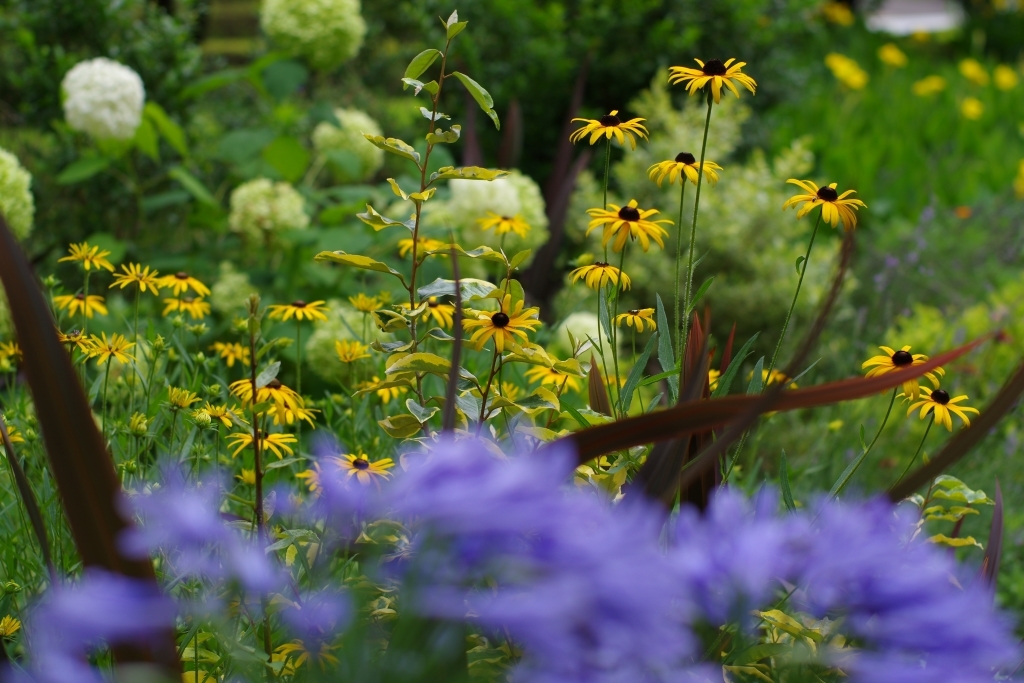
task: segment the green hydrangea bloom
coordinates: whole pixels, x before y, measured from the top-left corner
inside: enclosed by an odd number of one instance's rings
[[[384,163],[384,151],[374,145],[365,139],[364,134],[383,135],[382,130],[377,122],[366,113],[356,109],[337,108],[333,111],[341,127],[329,122],[323,122],[317,125],[311,135],[315,150],[328,156],[335,179],[339,182],[360,182],[370,179]]]
[[[31,175],[21,164],[14,154],[0,148],[0,209],[16,238],[20,240],[26,238],[32,230],[35,209],[34,202],[30,189],[32,179]]]
[[[237,271],[231,262],[225,261],[219,265],[219,277],[212,286],[209,301],[213,309],[226,316],[237,316],[242,314],[246,301],[251,294],[257,293],[257,289],[251,283],[246,273]]]
[[[230,204],[229,227],[233,231],[257,240],[262,240],[274,233],[282,230],[307,228],[310,221],[304,210],[305,203],[303,197],[289,183],[281,182],[275,183],[263,177],[240,185],[231,193]]]
[[[264,32],[281,49],[295,56],[303,58],[317,70],[329,71],[355,56],[362,44],[367,27],[361,15],[359,0],[263,0],[260,13],[260,21]]]

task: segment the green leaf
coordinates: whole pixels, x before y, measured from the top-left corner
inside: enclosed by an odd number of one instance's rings
[[[452,250],[466,257],[475,259],[479,258],[500,263],[507,265],[508,261],[503,253],[487,246],[481,246],[468,251],[458,244],[447,244],[425,253],[429,254],[450,254]]]
[[[310,153],[306,150],[298,139],[288,136],[283,136],[276,139],[263,149],[261,156],[269,164],[288,182],[295,183],[302,177],[309,165],[310,159]]]
[[[280,101],[287,98],[297,91],[306,83],[309,77],[309,71],[303,64],[294,60],[289,59],[277,61],[261,71],[261,78],[266,89],[274,99]]]
[[[529,258],[532,253],[532,249],[526,249],[515,254],[508,262],[509,269],[514,270]]]
[[[184,131],[178,124],[169,117],[161,106],[154,102],[147,102],[144,109],[144,116],[154,124],[159,132],[173,149],[184,158],[189,157],[189,152]]]
[[[701,299],[709,289],[714,279],[714,275],[703,282],[699,289],[696,291],[690,304],[686,310],[686,317],[694,310]]]
[[[87,179],[108,168],[111,163],[111,159],[105,157],[93,156],[83,156],[65,168],[56,178],[56,182],[61,185],[68,185],[77,183]]]
[[[780,463],[780,486],[784,502],[787,508],[791,512],[795,512],[796,508],[791,491],[789,478],[787,458],[784,450],[782,449]]]
[[[469,21],[456,22],[458,23],[450,24],[447,28],[447,39],[451,40],[464,30]]]
[[[658,357],[661,368],[672,375],[665,377],[668,381],[671,402],[676,403],[678,396],[678,376],[679,370],[676,365],[672,340],[672,334],[669,334],[670,327],[665,309],[660,295],[656,294],[656,306],[657,328],[659,332]]]
[[[409,322],[407,318],[395,312],[384,309],[380,309],[371,313],[377,326],[382,332],[391,333],[405,329],[409,327]]]
[[[377,212],[367,203],[365,213],[356,214],[357,218],[377,231],[393,226],[400,226],[405,227],[412,232],[415,226],[415,221],[412,217],[407,221],[399,221],[385,217]]]
[[[287,467],[293,464],[305,461],[305,458],[301,457],[292,457],[269,463],[264,465],[264,469],[269,470]]]
[[[385,370],[385,375],[389,376],[401,373],[431,373],[441,375],[446,377],[451,370],[451,362],[435,354],[422,352],[407,355],[399,359]]]
[[[435,180],[454,179],[458,179],[490,181],[510,175],[508,171],[500,170],[494,170],[476,166],[469,166],[458,168],[450,166],[446,166],[440,168],[430,176],[429,180],[432,184]]]
[[[979,548],[983,548],[982,544],[980,543],[972,536],[953,538],[949,537],[944,534],[936,534],[928,539],[930,542],[955,548],[970,546],[975,546]]]
[[[406,414],[400,414],[378,421],[378,423],[390,437],[402,439],[410,437],[421,431],[421,424],[414,415]]]
[[[419,110],[422,116],[429,121],[436,122],[442,119],[451,120],[450,116],[442,112],[438,112],[432,111],[420,105]]]
[[[493,99],[486,89],[474,80],[461,72],[455,71],[451,75],[458,79],[467,90],[480,107],[491,119],[495,123],[496,128],[500,130],[500,123],[497,114],[493,108]]]
[[[473,299],[482,299],[496,289],[496,285],[484,280],[469,278],[462,278],[458,281],[461,292],[463,303]],[[455,296],[455,281],[439,278],[433,282],[417,289],[419,297]]]
[[[712,397],[717,397],[726,395],[729,391],[732,383],[735,377],[738,373],[741,365],[749,354],[752,346],[760,333],[755,333],[740,349],[731,361],[729,366],[726,371],[720,378]]]
[[[134,142],[136,147],[153,161],[159,163],[159,141],[156,129],[152,123],[147,119],[143,119],[136,131]]]
[[[279,360],[269,365],[257,376],[256,383],[257,388],[263,388],[276,378],[280,370],[281,364]]]
[[[402,78],[403,86],[403,90],[410,86],[414,88],[414,95],[418,95],[421,91],[425,89],[432,95],[436,95],[439,87],[436,81],[432,81],[425,83],[413,78]]]
[[[188,191],[198,202],[212,206],[219,206],[218,202],[202,183],[182,166],[175,166],[168,170],[167,175],[171,178],[178,181],[186,191]]]
[[[606,290],[603,286],[599,291],[599,325],[604,332],[607,342],[612,343],[612,337],[609,312],[608,311],[608,303],[606,295]]]
[[[461,132],[461,125],[456,124],[451,126],[451,130],[438,133],[427,133],[426,138],[427,142],[431,144],[448,144],[453,143],[459,140]]]
[[[405,402],[406,407],[415,418],[421,423],[427,422],[431,417],[439,411],[439,408],[435,407],[426,408],[420,405],[414,399],[407,399]]]
[[[377,136],[363,133],[364,137],[370,142],[379,148],[391,153],[413,161],[419,166],[420,161],[420,156],[411,145],[397,138],[388,138],[378,135]]]
[[[575,419],[578,424],[584,429],[590,428],[590,423],[572,406],[567,403],[562,405],[566,412]]]
[[[407,67],[404,74],[404,79],[418,79],[433,63],[442,54],[438,49],[428,48],[413,58]]]
[[[795,267],[798,274],[799,273],[801,272],[801,265],[804,261],[805,260],[805,256],[798,256],[795,263]]]
[[[634,392],[641,378],[659,337],[659,333],[656,330],[648,341],[642,353],[633,366],[629,374],[620,394],[620,406],[623,412],[628,412],[632,402]]]
[[[363,255],[348,254],[343,251],[322,251],[314,257],[314,261],[328,261],[363,269],[390,274],[400,279],[404,283],[404,278],[399,272],[388,266],[384,263]]]
[[[181,91],[181,98],[188,99],[198,97],[206,93],[245,79],[248,74],[247,69],[237,68],[232,68],[216,72],[195,81]]]
[[[763,388],[763,373],[764,357],[762,356],[756,363],[751,376],[746,392],[748,395],[761,393]]]

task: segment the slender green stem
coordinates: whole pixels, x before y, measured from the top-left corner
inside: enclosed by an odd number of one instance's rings
[[[831,497],[835,498],[842,492],[862,464],[877,441],[884,428],[891,413],[897,393],[898,388],[894,388],[892,392],[890,402],[884,417],[874,437],[871,442],[864,450],[847,468],[842,474],[830,492]]]
[[[603,206],[606,211],[608,203],[607,199],[610,169],[610,138],[606,142],[606,148],[603,183]],[[599,295],[598,300],[598,325],[599,329],[598,338],[598,346],[602,361],[605,366],[605,374],[607,377],[607,369],[604,354],[604,337],[601,332],[601,301]],[[605,245],[604,250],[604,262],[607,262],[607,248]],[[610,334],[609,330],[604,331]],[[620,274],[620,283],[621,281],[621,272]]]
[[[606,150],[604,168],[603,197],[603,208],[607,211],[608,201],[608,191],[610,172],[610,165],[611,141],[609,137],[606,141]]]
[[[138,324],[140,296],[140,289],[136,287],[134,307],[133,340],[133,345],[134,353],[138,354]],[[131,366],[132,372],[129,379],[130,404],[129,417],[134,413],[134,408],[135,394],[134,389],[135,379],[138,372],[137,362],[133,362]]]
[[[933,411],[931,414],[931,418],[917,450],[913,457],[899,477],[893,485],[894,486],[899,483],[908,473],[915,463],[923,448],[926,439],[935,421],[935,416]]]
[[[110,367],[113,362],[111,358],[107,358],[103,387],[103,395],[102,432],[105,443],[107,439],[107,412],[108,406],[107,391],[110,371]]]
[[[682,247],[682,230],[685,190],[687,181],[685,173],[680,173],[680,179],[681,185],[677,228],[674,287],[674,323],[673,332],[676,338],[675,351],[677,359],[681,358],[682,345],[681,328],[681,309],[680,298]]]
[[[296,340],[297,362],[296,368],[297,376],[297,380],[296,391],[301,399],[302,395],[301,381],[302,371],[302,356],[301,333],[301,323],[296,317]],[[301,450],[302,432],[302,419],[297,420],[297,447]]]
[[[791,305],[788,312],[776,347],[769,366],[767,377],[770,379],[777,362],[778,356],[791,320],[792,315],[795,308],[802,285],[806,271],[810,254],[821,222],[821,212],[820,210],[801,267],[797,287]],[[765,384],[767,388],[767,381]]]
[[[83,333],[87,338],[88,334],[88,318],[87,314],[90,277],[91,273],[88,269],[85,273],[83,293],[84,297],[83,304],[84,304],[81,312]]]
[[[691,226],[687,273],[684,299],[685,305],[683,313],[683,331],[681,339],[679,359],[680,363],[680,375],[682,380],[683,370],[685,365],[683,356],[685,354],[689,329],[689,315],[688,311],[691,306],[694,250],[696,230],[707,142],[713,102],[710,90],[707,95],[707,111],[698,170],[698,175],[693,216]]]
[[[617,284],[614,308],[614,312],[610,319],[610,324],[612,328],[612,343],[613,365],[615,373],[616,401],[621,413],[622,407],[622,403],[621,388],[618,383],[619,377],[618,350],[618,334],[615,319],[618,315],[619,309],[619,303],[622,292],[622,281],[621,273],[623,268],[627,245],[623,243],[623,248],[620,254],[620,261],[619,265],[620,277]]]

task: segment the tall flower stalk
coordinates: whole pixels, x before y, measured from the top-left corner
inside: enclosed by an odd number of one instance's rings
[[[701,192],[707,142],[713,103],[712,93],[707,94],[707,110],[702,140],[695,197],[688,252],[685,291],[683,299],[685,307],[683,310],[682,329],[679,346],[680,376],[682,380],[683,369],[685,365],[683,361],[687,346],[689,327],[689,313],[692,303],[691,299],[692,295],[693,266],[696,230]],[[679,211],[682,213],[682,206]]]

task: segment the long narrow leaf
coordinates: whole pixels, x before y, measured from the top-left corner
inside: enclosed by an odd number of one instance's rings
[[[994,506],[989,535],[981,569],[981,573],[987,583],[994,593],[1002,551],[1004,520],[1004,503],[998,479],[995,484],[995,493]]]
[[[590,370],[588,374],[588,383],[589,401],[591,409],[602,414],[610,416],[613,414],[606,386],[593,354],[591,354],[590,363]]]
[[[620,396],[620,407],[623,413],[628,413],[633,399],[633,395],[646,367],[654,348],[655,343],[660,335],[656,331],[649,340],[640,356],[631,370]]]
[[[673,348],[673,333],[670,333],[670,326],[664,306],[659,294],[656,294],[657,327],[659,331],[658,356],[660,366],[665,373],[669,373],[664,376],[669,386],[670,403],[675,403],[678,396],[678,372]],[[680,331],[676,330],[674,334],[678,335]]]
[[[787,458],[784,450],[782,450],[780,458],[780,487],[784,503],[790,512],[795,512],[796,508],[794,500],[792,496],[790,484]]]
[[[36,498],[28,479],[15,451],[2,415],[0,415],[0,438],[4,447],[9,465],[10,465],[19,494],[27,513],[45,563],[50,574],[52,583],[57,581],[57,573],[52,561],[46,527]]]
[[[712,396],[717,397],[727,395],[731,387],[732,382],[739,371],[742,363],[750,353],[751,348],[760,334],[755,332],[753,336],[740,348],[734,360],[731,359],[728,367],[720,377],[718,384]]]

